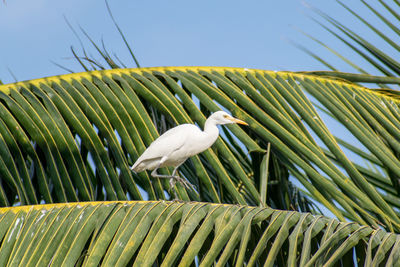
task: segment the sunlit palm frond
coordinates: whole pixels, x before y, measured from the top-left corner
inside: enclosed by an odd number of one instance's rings
[[[194,122],[202,126],[209,113],[223,108],[249,123],[249,127],[230,126],[211,149],[187,162],[182,168],[182,175],[197,187],[196,192],[180,186],[178,192],[181,199],[257,205],[264,203],[276,208],[313,210],[316,206],[297,202],[305,199],[304,193],[309,195],[343,221],[346,217],[360,223],[386,227],[397,231],[400,223],[397,210],[400,205],[398,180],[399,166],[399,122],[397,101],[351,83],[308,75],[284,72],[280,73],[257,70],[204,67],[124,69],[73,74],[1,86],[1,133],[3,145],[1,167],[3,178],[0,197],[3,205],[30,203],[87,200],[168,199],[168,185],[151,177],[145,172],[135,175],[128,168],[159,133],[158,129],[167,129],[177,124]],[[374,168],[367,170],[357,157],[336,141],[338,137],[345,137],[352,134],[357,141],[354,145],[369,155],[368,165]],[[329,119],[324,112],[328,112],[339,122],[341,130],[330,129],[323,121]],[[265,168],[268,146],[271,155],[268,165],[270,175],[266,183]],[[157,126],[154,110],[165,118],[163,127]],[[292,188],[301,184],[302,188],[295,197]]]
[[[306,266],[342,264],[347,266],[356,265],[377,266],[385,259],[388,265],[398,262],[400,247],[400,236],[380,229],[375,229],[355,223],[340,222],[334,219],[303,213],[244,206],[199,203],[155,202],[114,202],[92,203],[88,202],[63,204],[27,206],[0,209],[0,265],[36,266],[125,266],[129,265],[140,266],[209,266],[215,263],[218,266],[252,266],[256,265],[273,266],[277,263],[281,266]]]

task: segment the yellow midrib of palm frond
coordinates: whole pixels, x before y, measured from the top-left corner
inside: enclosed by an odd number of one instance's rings
[[[157,203],[161,202],[159,200],[147,201],[143,200],[141,201],[94,201],[80,202],[58,203],[47,204],[29,205],[18,206],[4,207],[0,208],[0,215],[10,211],[16,213],[20,211],[24,212],[28,212],[32,210],[50,210],[54,208],[58,208],[69,207],[69,208],[76,207],[95,206],[98,205],[103,205],[122,204],[126,205],[133,204],[140,204]],[[212,206],[232,206],[232,204],[218,203],[204,203]],[[177,202],[171,201],[161,201],[167,204],[172,204]],[[199,202],[192,201],[191,204],[198,203],[203,203]]]
[[[249,73],[258,73],[262,72],[273,76],[278,74],[284,77],[288,75],[302,79],[305,77],[314,81],[318,81],[325,82],[330,81],[338,84],[349,85],[359,90],[366,90],[381,97],[385,97],[391,100],[400,101],[384,94],[372,91],[367,88],[357,85],[353,83],[331,78],[319,77],[312,75],[302,74],[284,71],[275,71],[256,69],[229,67],[217,67],[195,66],[186,67],[182,66],[174,67],[173,65],[168,67],[157,67],[135,68],[100,70],[85,72],[67,74],[48,77],[30,80],[8,84],[0,85],[0,91],[8,94],[11,88],[18,88],[18,86],[24,86],[31,85],[38,86],[42,83],[49,85],[53,82],[57,82],[62,79],[68,82],[74,79],[78,79],[85,78],[91,80],[91,77],[95,76],[100,77],[101,75],[124,74],[137,73],[159,71],[157,72],[176,71],[215,71],[223,75],[225,71],[238,72],[242,74]]]

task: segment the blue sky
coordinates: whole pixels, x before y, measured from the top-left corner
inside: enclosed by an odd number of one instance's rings
[[[113,1],[109,0],[110,5],[115,17],[126,36],[142,66],[225,66],[255,68],[273,70],[318,70],[325,69],[322,65],[291,45],[287,40],[293,40],[312,50],[344,71],[353,71],[330,53],[300,33],[297,29],[310,33],[337,49],[347,57],[352,54],[307,16],[314,14],[299,0],[265,1],[232,1],[222,0],[186,1],[182,0],[160,1],[135,1],[129,0]],[[24,80],[62,74],[67,72],[54,65],[51,60],[75,71],[83,71],[71,57],[70,45],[81,52],[79,42],[67,25],[64,15],[79,32],[78,25],[85,29],[97,43],[103,38],[108,50],[113,52],[131,67],[135,66],[110,18],[107,13],[104,1],[94,0],[77,0],[61,1],[39,0],[7,0],[6,4],[0,3],[0,79],[5,83],[15,81],[9,71],[13,72],[18,80]],[[360,24],[333,0],[310,0],[308,3],[321,9],[346,24],[361,30]],[[380,41],[367,30],[365,33],[376,43]],[[360,6],[360,1],[348,1],[351,6]],[[86,40],[85,45],[89,51],[94,51]],[[375,18],[370,15],[369,20],[375,22]]]

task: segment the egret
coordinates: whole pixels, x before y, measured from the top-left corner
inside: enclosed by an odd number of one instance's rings
[[[188,158],[200,153],[211,147],[217,139],[219,135],[219,130],[217,125],[231,124],[235,123],[247,125],[247,123],[231,116],[227,113],[223,111],[218,111],[209,116],[205,123],[204,131],[192,124],[185,124],[179,125],[167,131],[155,140],[151,144],[136,161],[131,168],[134,172],[141,172],[145,170],[152,170],[151,176],[158,178],[170,178],[170,187],[174,189],[174,186],[177,180],[188,188],[193,186],[184,179],[176,175],[179,166],[185,162]],[[175,167],[171,175],[161,175],[157,173],[157,169],[170,166]]]

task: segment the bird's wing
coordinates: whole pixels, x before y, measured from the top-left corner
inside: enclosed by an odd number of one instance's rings
[[[185,143],[187,137],[200,131],[201,131],[197,126],[190,124],[182,124],[167,131],[155,140],[151,144],[137,160],[132,168],[133,168],[139,164],[143,161],[151,159],[159,158],[170,155],[174,151],[180,149]]]

